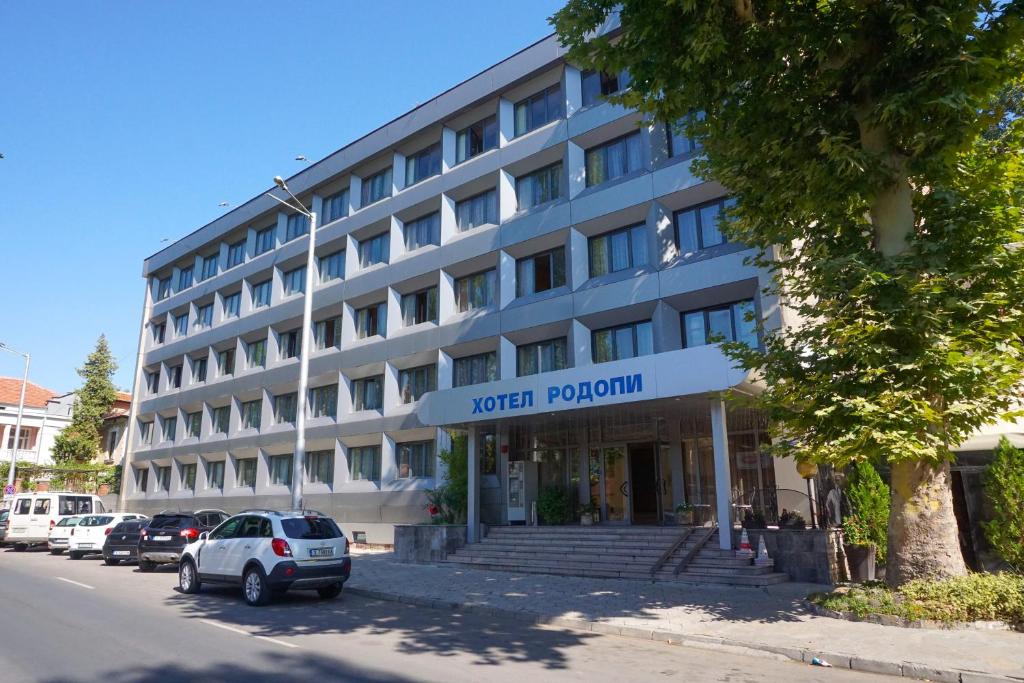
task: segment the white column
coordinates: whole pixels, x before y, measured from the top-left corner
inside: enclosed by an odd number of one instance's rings
[[[385,331],[385,337],[392,338],[403,326],[403,320],[401,308],[401,303],[402,295],[393,288],[389,287],[387,291]]]
[[[400,257],[406,254],[404,231],[404,222],[392,215],[390,219],[389,238],[388,263],[392,263]]]
[[[514,138],[514,103],[504,98],[500,98],[498,106],[499,146],[504,147]]]
[[[517,211],[517,202],[515,184],[515,178],[509,173],[502,168],[499,173],[497,193],[498,199],[498,210],[500,222],[504,222],[510,219]]]
[[[352,305],[345,302],[342,317],[341,340],[341,347],[345,348],[351,345],[356,340],[355,319],[355,310]]]
[[[456,201],[446,194],[441,194],[440,219],[440,243],[445,244],[451,240],[458,232],[455,209]]]
[[[447,127],[443,127],[441,139],[442,145],[442,173],[446,173],[456,165],[456,131]]]
[[[569,248],[567,252],[570,262],[570,289],[576,292],[589,278],[588,238],[577,229],[571,228],[569,234]]]
[[[393,169],[392,174],[393,190],[391,196],[393,196],[405,188],[406,172],[406,157],[398,152],[393,152]]]
[[[499,309],[503,309],[507,306],[514,300],[516,291],[516,284],[515,280],[516,272],[516,260],[504,250],[499,253],[498,275],[499,303]]]
[[[479,542],[480,516],[480,469],[477,448],[477,430],[476,426],[469,426],[467,435],[468,483],[467,543],[474,543]]]
[[[515,344],[508,340],[504,335],[499,338],[499,378],[503,380],[513,378],[517,376],[517,350]]]
[[[10,438],[11,425],[5,424],[3,427],[2,437],[2,441],[0,441],[0,452],[7,450]],[[5,454],[9,457],[9,453]]]
[[[401,400],[398,380],[399,376],[399,371],[395,366],[390,363],[385,363],[383,392],[382,403],[383,410],[385,414],[392,412],[393,409],[401,404]]]
[[[457,313],[455,298],[454,279],[447,271],[442,269],[440,272],[438,294],[438,319],[440,324],[444,324],[444,322]]]
[[[565,100],[565,108],[566,116],[572,116],[582,105],[582,94],[581,75],[579,70],[575,67],[567,64],[563,72],[563,92]]]
[[[578,320],[573,319],[569,337],[569,342],[571,346],[572,359],[573,367],[579,367],[591,365],[593,361],[592,353],[591,334],[591,330]]]
[[[350,213],[351,213],[363,208],[361,204],[362,198],[362,194],[361,190],[362,184],[362,178],[358,176],[352,175],[350,178],[349,193]]]
[[[359,256],[359,242],[350,234],[346,236],[346,246],[344,254],[345,262],[345,279],[349,278],[358,273],[360,267]]]
[[[710,408],[715,470],[716,498],[716,507],[719,527],[720,541],[720,548],[724,550],[732,550],[731,490],[732,492],[728,445],[728,437],[725,405],[723,400],[719,398],[712,401]]]
[[[453,361],[451,357],[443,351],[439,351],[438,355],[437,372],[438,370],[437,389],[440,390],[451,389],[453,386]]]
[[[381,447],[381,488],[383,489],[385,484],[394,481],[397,477],[396,443],[386,432],[383,436]]]
[[[565,156],[565,167],[568,177],[568,197],[571,199],[576,197],[580,192],[586,188],[585,167],[585,152],[580,146],[571,141],[568,141]]]

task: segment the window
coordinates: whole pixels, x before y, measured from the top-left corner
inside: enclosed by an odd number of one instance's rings
[[[296,416],[297,394],[294,392],[291,393],[278,395],[273,398],[274,418],[275,424],[295,423]]]
[[[653,354],[653,344],[652,327],[650,321],[644,321],[606,329],[594,331],[592,339],[592,355],[594,363],[599,363]]]
[[[425,393],[436,390],[437,372],[435,364],[401,370],[399,374],[399,387],[402,403],[407,404],[419,400]]]
[[[171,466],[156,466],[156,476],[157,490],[163,492],[168,492],[170,488]]]
[[[148,487],[148,477],[149,471],[148,467],[136,468],[136,492],[145,493]]]
[[[470,275],[455,280],[454,287],[456,304],[458,311],[463,312],[487,307],[493,304],[495,293],[496,271],[492,269],[486,271]]]
[[[356,332],[358,340],[378,335],[382,336],[385,330],[386,314],[386,303],[381,303],[356,310]]]
[[[228,246],[226,267],[231,268],[243,263],[245,259],[246,245],[246,240],[242,239]]]
[[[517,103],[514,110],[515,116],[514,135],[519,136],[564,116],[564,99],[562,95],[560,84],[555,84],[536,94]]]
[[[406,178],[405,185],[410,186],[427,178],[441,173],[441,143],[436,143],[419,152],[406,158]]]
[[[207,358],[203,357],[204,358],[192,359],[192,383],[202,383],[206,381],[207,377]]]
[[[347,188],[341,191],[323,199],[322,204],[322,213],[321,226],[348,215],[349,203],[349,190]]]
[[[163,441],[174,441],[176,434],[177,417],[167,417],[163,419]]]
[[[165,323],[158,323],[151,324],[153,337],[153,341],[157,344],[163,344],[165,340],[166,327]]]
[[[456,137],[456,163],[461,163],[486,151],[497,148],[498,144],[498,125],[496,116],[490,116],[457,132]]]
[[[484,432],[482,431],[478,433],[478,452],[480,455],[480,472],[484,475],[497,475],[498,454],[496,434],[493,432]]]
[[[194,322],[194,327],[198,329],[208,328],[212,326],[213,310],[213,303],[204,305],[198,307],[196,311],[196,318]]]
[[[563,337],[535,343],[527,344],[517,347],[517,376],[524,376],[568,368],[567,355],[567,339]]]
[[[380,410],[382,406],[383,382],[383,375],[369,377],[359,379],[352,381],[353,405],[353,410],[357,412],[367,410]]]
[[[339,279],[344,277],[345,254],[344,251],[337,251],[318,258],[318,267],[321,283],[325,283],[335,279]]]
[[[605,96],[618,92],[629,87],[631,79],[628,71],[624,70],[616,74],[608,74],[604,72],[592,71],[584,71],[581,75],[582,102],[583,106],[589,106],[602,101]]]
[[[298,293],[302,293],[305,291],[306,269],[305,265],[301,267],[285,272],[283,276],[283,287],[285,296],[289,296]]]
[[[257,458],[241,458],[236,460],[237,480],[238,487],[247,487],[252,488],[255,486],[257,469]]]
[[[689,254],[718,245],[723,244],[726,240],[719,228],[719,221],[722,217],[723,211],[735,205],[735,199],[724,199],[678,212],[675,216],[677,246],[681,254]]]
[[[453,366],[453,383],[455,387],[465,386],[494,381],[498,378],[496,353],[494,351],[455,359]]]
[[[328,386],[316,387],[310,390],[310,414],[312,418],[325,417],[336,418],[338,395],[338,384],[326,385]]]
[[[195,486],[197,465],[193,463],[180,464],[181,489],[195,491]]]
[[[305,471],[307,481],[311,483],[321,483],[329,485],[333,483],[333,472],[334,450],[319,450],[307,452],[305,458]]]
[[[309,217],[302,213],[295,213],[289,215],[286,220],[286,233],[285,242],[290,241],[300,236],[307,234],[309,230]]]
[[[200,436],[202,417],[201,411],[186,413],[185,415],[186,437],[194,437],[198,438]]]
[[[272,285],[272,280],[268,280],[258,283],[252,285],[253,308],[259,308],[269,306],[271,301]]]
[[[177,291],[182,291],[192,286],[194,277],[194,266],[187,266],[179,270]]]
[[[180,365],[168,367],[168,386],[172,389],[177,389],[181,387],[182,366]]]
[[[140,421],[139,426],[140,434],[139,438],[141,444],[152,444],[153,428],[153,421]]]
[[[350,479],[354,481],[362,480],[375,481],[380,480],[381,451],[379,446],[352,447],[348,451],[348,459],[350,467]]]
[[[261,427],[262,409],[262,399],[254,400],[241,403],[241,419],[242,429],[258,429]]]
[[[174,317],[174,323],[175,335],[178,337],[186,336],[188,323],[188,312],[172,316]]]
[[[18,432],[17,446],[15,446],[15,440],[14,429],[11,430],[9,436],[7,446],[8,449],[27,450],[31,447],[30,442],[33,435],[32,428],[25,426]]]
[[[316,350],[322,350],[330,348],[336,348],[340,340],[341,322],[341,317],[337,317],[319,321],[314,323],[314,338]]]
[[[517,261],[517,298],[548,290],[565,285],[565,269],[564,246]]]
[[[516,186],[518,209],[522,211],[562,197],[561,190],[562,163],[558,162],[552,165],[533,172],[524,176],[517,178]]]
[[[214,254],[202,258],[201,263],[200,281],[204,281],[213,277],[217,274],[219,256],[218,254]]]
[[[226,319],[239,317],[240,313],[241,292],[235,292],[235,293],[228,295],[223,298],[223,317]]]
[[[207,463],[208,483],[208,488],[213,489],[223,489],[224,481],[225,461],[212,461]]]
[[[379,263],[386,263],[389,259],[389,234],[385,232],[368,239],[359,241],[359,246],[360,266],[364,268]]]
[[[266,339],[262,339],[251,342],[246,345],[246,353],[247,367],[251,369],[264,366],[266,361]]]
[[[361,189],[361,207],[367,206],[392,195],[392,169],[389,165],[388,167],[368,177],[363,179]]]
[[[644,165],[641,144],[641,133],[637,131],[586,151],[586,183],[588,187],[603,183],[641,169]]]
[[[702,149],[702,145],[695,139],[687,136],[686,131],[686,124],[694,118],[699,121],[703,121],[705,117],[704,112],[698,112],[695,117],[685,117],[673,123],[667,124],[669,151],[670,156],[674,157],[699,153]]]
[[[404,226],[405,247],[407,251],[412,251],[428,245],[440,245],[440,212],[434,212],[418,219],[407,222]]]
[[[648,260],[647,251],[647,235],[645,225],[641,224],[589,238],[589,254],[590,276],[594,277],[646,264]]]
[[[224,377],[232,375],[234,372],[235,349],[233,348],[222,350],[217,352],[217,362],[218,376]]]
[[[21,515],[25,515],[30,514],[32,498],[22,498],[16,502],[13,514]]]
[[[300,349],[301,339],[299,329],[289,331],[279,334],[279,351],[281,359],[288,359],[300,356]]]
[[[423,442],[403,443],[398,445],[396,456],[398,471],[398,478],[430,477],[434,476],[434,441],[424,441]]]
[[[724,341],[740,341],[752,347],[758,347],[758,337],[754,316],[755,308],[752,300],[744,300],[731,304],[682,313],[684,347],[689,348]]]
[[[229,431],[230,411],[230,406],[219,406],[212,409],[212,429],[213,433],[221,433],[225,434]]]
[[[149,393],[154,394],[158,393],[160,388],[160,371],[158,369],[148,373],[147,378],[148,389]]]
[[[269,457],[270,483],[276,485],[291,486],[293,455],[276,455]]]
[[[169,297],[171,293],[171,279],[169,276],[163,278],[158,281],[157,292],[157,301],[163,300]]]
[[[401,308],[403,320],[403,325],[408,326],[429,322],[437,322],[438,316],[438,287],[432,287],[415,293],[402,295],[401,302]]]
[[[456,224],[460,232],[484,225],[499,223],[496,190],[492,189],[485,192],[458,202],[455,207]]]
[[[257,256],[270,251],[275,247],[275,238],[276,226],[270,226],[255,233],[255,247],[254,252]]]

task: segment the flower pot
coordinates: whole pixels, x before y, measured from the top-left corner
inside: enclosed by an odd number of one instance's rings
[[[686,512],[679,512],[675,513],[676,523],[680,525],[687,526],[693,525],[694,521],[694,511],[691,510]]]
[[[581,513],[580,518],[580,522],[581,526],[590,526],[594,524],[594,518],[593,514],[589,513]]]
[[[110,492],[110,484],[99,484],[97,491],[97,496],[107,496]]]
[[[851,574],[851,580],[858,583],[866,581],[875,581],[876,548],[873,546],[857,545],[859,546],[844,545],[844,549],[846,554]]]

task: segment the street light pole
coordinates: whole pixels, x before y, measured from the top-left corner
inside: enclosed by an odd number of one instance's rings
[[[300,370],[296,404],[296,438],[293,458],[291,507],[295,510],[303,510],[303,487],[305,452],[306,405],[307,401],[312,309],[312,297],[314,282],[315,254],[315,244],[317,224],[317,216],[316,212],[306,210],[302,204],[290,191],[282,178],[279,176],[274,178],[275,183],[296,202],[296,206],[269,193],[267,195],[284,205],[307,216],[310,220],[306,266],[302,330],[300,340]]]
[[[20,440],[20,433],[23,417],[25,397],[30,365],[30,354],[17,351],[3,343],[0,343],[0,348],[14,354],[23,356],[25,360],[24,373],[20,394],[15,430],[13,437],[13,448],[11,448],[10,464],[7,483],[8,486],[13,485],[15,474],[17,447]]]

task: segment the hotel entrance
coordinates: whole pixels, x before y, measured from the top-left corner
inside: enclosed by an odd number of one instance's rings
[[[601,521],[609,523],[656,524],[662,521],[659,511],[663,509],[662,500],[662,490],[671,490],[671,483],[663,481],[654,443],[633,443],[592,447],[589,452],[588,473],[591,502],[599,509]]]

